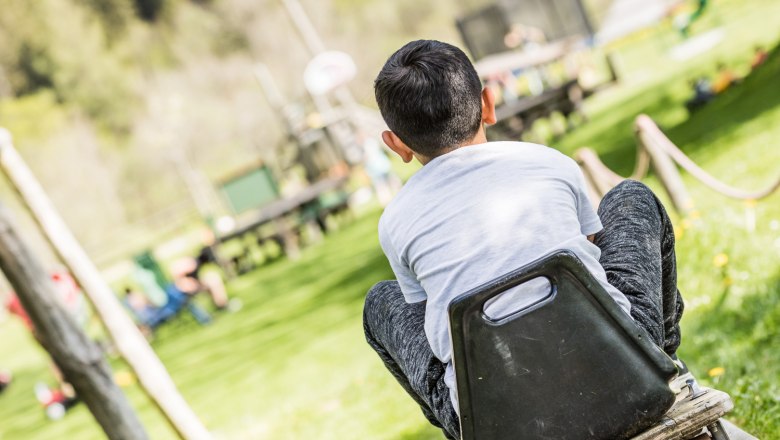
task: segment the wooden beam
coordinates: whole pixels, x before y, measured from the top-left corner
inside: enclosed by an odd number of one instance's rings
[[[66,225],[41,186],[13,145],[10,133],[0,127],[0,166],[19,194],[50,244],[81,286],[105,326],[117,349],[136,375],[142,388],[159,408],[174,430],[184,439],[210,439],[211,435],[182,397],[164,366],[126,312],[96,267]]]
[[[635,128],[639,147],[647,151],[652,162],[652,166],[665,189],[676,211],[684,217],[693,209],[693,201],[689,195],[676,164],[668,154],[657,144],[657,140],[645,129],[643,129],[644,121],[653,122],[646,115],[641,115],[636,119]]]
[[[88,338],[58,301],[51,279],[29,247],[20,236],[8,210],[0,205],[0,268],[15,290],[20,302],[29,316],[34,326],[36,337],[49,353],[67,380],[74,388],[78,396],[87,406],[109,439],[148,439],[144,429],[122,392],[113,380],[112,374],[98,346]]]
[[[314,56],[325,51],[325,46],[305,11],[298,0],[282,0],[282,3],[297,31],[303,40],[309,54]]]

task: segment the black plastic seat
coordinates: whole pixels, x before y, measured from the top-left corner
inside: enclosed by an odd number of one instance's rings
[[[674,403],[675,397],[668,384],[678,372],[671,359],[649,339],[645,331],[636,326],[592,276],[576,256],[568,251],[558,251],[457,297],[449,309],[463,440],[542,439],[627,439],[655,424]],[[487,301],[510,289],[537,277],[546,277],[551,283],[550,295],[534,304],[498,320],[491,319],[483,311]]]

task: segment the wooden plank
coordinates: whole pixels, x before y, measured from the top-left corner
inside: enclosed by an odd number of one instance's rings
[[[496,120],[501,121],[516,115],[521,115],[533,111],[537,111],[546,107],[555,108],[559,107],[558,103],[568,100],[568,92],[569,88],[576,84],[577,80],[572,80],[558,87],[546,90],[539,95],[533,96],[521,97],[516,100],[506,102],[496,108]]]
[[[235,230],[218,237],[218,242],[224,242],[244,234],[264,224],[289,214],[298,209],[303,205],[313,201],[324,193],[341,187],[345,184],[347,179],[343,177],[339,177],[322,180],[304,189],[295,195],[272,202],[262,208],[257,210],[255,214],[243,221],[240,221]]]
[[[701,431],[703,427],[713,423],[733,409],[733,404],[728,394],[721,391],[702,387],[699,395],[692,399],[688,390],[685,386],[685,380],[693,377],[689,373],[676,379],[670,386],[674,389],[683,389],[678,394],[674,405],[656,425],[637,436],[633,437],[633,440],[662,440],[685,439],[691,438]]]
[[[503,53],[486,56],[474,64],[476,70],[482,79],[509,71],[541,66],[561,59],[573,49],[576,39],[571,38],[547,44],[533,50],[521,51],[508,51]]]

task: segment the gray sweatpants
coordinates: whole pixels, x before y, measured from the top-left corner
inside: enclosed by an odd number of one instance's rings
[[[679,322],[683,311],[683,302],[676,285],[676,267],[673,229],[665,209],[649,188],[637,181],[624,181],[606,194],[599,206],[598,214],[605,228],[595,236],[595,243],[601,250],[600,262],[605,270],[609,283],[621,291],[631,303],[631,314],[636,323],[647,331],[655,343],[672,356],[680,344]],[[378,354],[388,369],[406,391],[420,406],[424,415],[434,425],[441,428],[447,438],[459,438],[459,421],[449,397],[449,391],[444,381],[445,365],[434,356],[424,333],[425,303],[406,304],[397,281],[384,281],[377,284],[368,292],[364,309],[364,328],[367,341]]]

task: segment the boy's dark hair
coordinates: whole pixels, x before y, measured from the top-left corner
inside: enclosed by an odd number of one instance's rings
[[[432,40],[419,40],[408,43],[391,56],[379,73],[374,83],[375,95],[381,113],[389,128],[413,151],[429,157],[436,157],[446,148],[460,145],[472,139],[476,134],[481,124],[481,82],[475,69],[463,51],[449,44]]]

